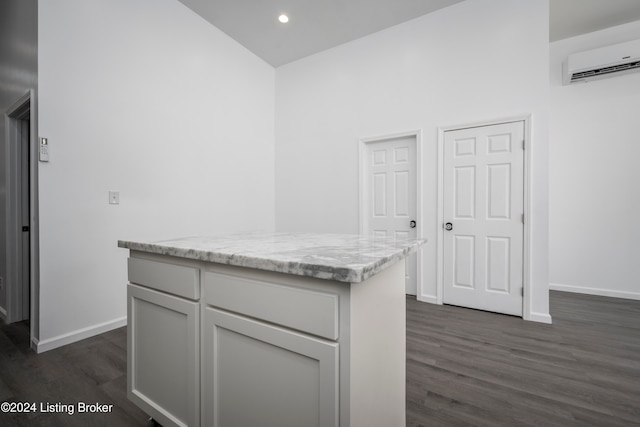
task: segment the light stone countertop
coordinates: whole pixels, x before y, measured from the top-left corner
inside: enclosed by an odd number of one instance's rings
[[[131,250],[264,270],[351,283],[361,282],[417,251],[422,244],[427,242],[423,239],[411,239],[407,240],[343,234],[291,233],[245,233],[210,237],[200,236],[153,242],[127,241],[118,240],[118,246]]]

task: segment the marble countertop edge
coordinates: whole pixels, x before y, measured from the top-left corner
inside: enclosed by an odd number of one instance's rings
[[[418,250],[425,240],[421,239],[408,240],[400,242],[370,238],[356,235],[323,235],[305,234],[281,235],[273,233],[278,240],[274,242],[267,233],[256,237],[244,235],[238,236],[238,248],[227,242],[233,242],[234,236],[226,236],[205,238],[198,237],[152,242],[143,242],[127,240],[118,240],[118,247],[136,251],[255,269],[351,283],[361,283]],[[345,240],[344,248],[339,245],[340,238]],[[326,238],[331,239],[332,246],[326,244]],[[320,242],[314,247],[314,238]]]

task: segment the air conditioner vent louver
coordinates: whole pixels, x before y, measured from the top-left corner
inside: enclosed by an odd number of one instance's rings
[[[581,80],[586,78],[591,77],[601,76],[606,74],[613,73],[640,68],[640,61],[637,61],[629,63],[596,69],[591,70],[582,72],[577,72],[572,74],[571,79],[572,81]]]
[[[631,73],[640,71],[640,40],[632,40],[632,41],[576,53],[569,55],[563,65],[563,84],[569,84],[607,78]]]

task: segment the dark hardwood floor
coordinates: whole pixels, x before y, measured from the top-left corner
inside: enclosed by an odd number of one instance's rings
[[[152,426],[147,415],[126,399],[126,328],[122,328],[72,344],[37,355],[29,347],[29,333],[27,324],[0,325],[0,402],[25,402],[36,403],[38,410],[34,413],[0,413],[0,426],[65,426]],[[40,405],[71,404],[77,407],[78,402],[89,404],[101,403],[113,406],[110,413],[69,413],[40,412]]]
[[[551,291],[550,308],[554,325],[526,322],[519,318],[448,306],[423,305],[410,297],[407,301],[407,426],[455,426],[459,425],[504,426],[640,426],[640,301],[625,300]]]
[[[413,298],[407,298],[407,426],[640,426],[640,301],[551,292],[551,313],[555,324],[547,325],[524,321],[518,318],[449,306],[437,306],[419,303]],[[151,426],[147,416],[126,399],[126,332],[123,328],[38,355],[29,350],[28,328],[25,324],[1,325],[0,329],[0,402],[32,402],[38,405],[37,413],[23,414],[0,413],[0,426]],[[53,404],[101,403],[113,405],[112,412],[104,414],[41,413],[39,405],[48,403]]]

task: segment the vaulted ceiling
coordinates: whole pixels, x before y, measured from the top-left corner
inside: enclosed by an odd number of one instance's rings
[[[184,4],[273,66],[278,66],[327,49],[452,5],[466,0],[245,0],[179,0]],[[550,0],[550,41],[555,41],[633,21],[640,20],[640,0]],[[285,13],[291,20],[286,24],[278,23],[278,15]]]

